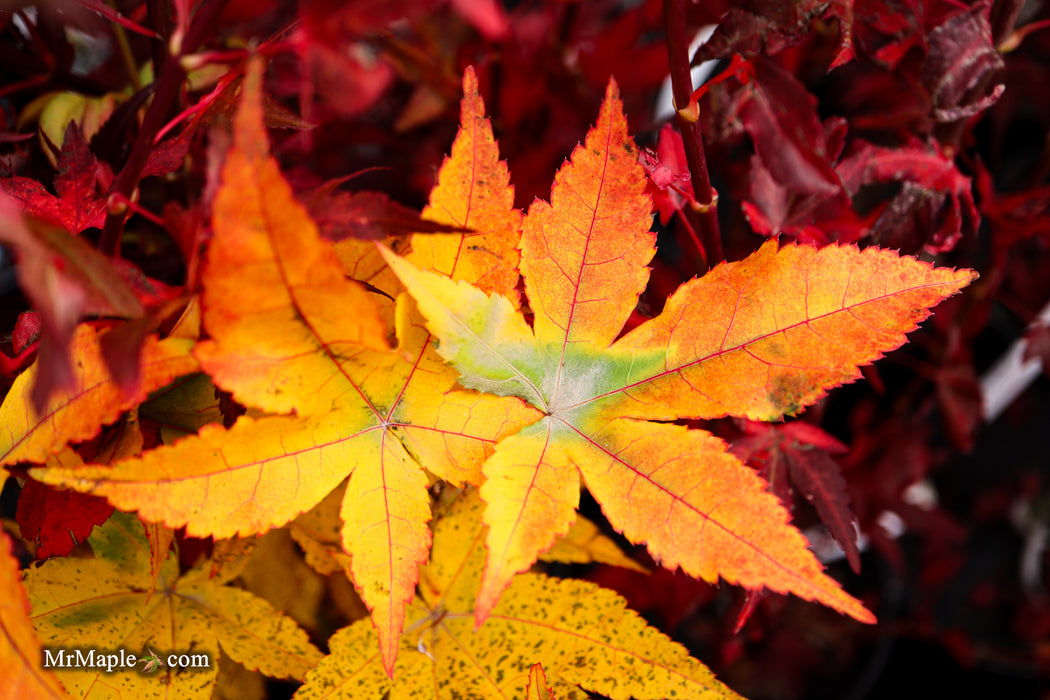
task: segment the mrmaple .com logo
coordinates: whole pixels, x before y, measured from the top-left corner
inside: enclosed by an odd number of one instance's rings
[[[179,669],[206,669],[211,667],[211,660],[208,654],[169,654],[165,658],[148,648],[140,655],[129,654],[124,648],[111,652],[105,652],[94,649],[53,649],[43,648],[43,667],[48,668],[74,670],[79,669],[95,669],[110,673],[115,670],[134,668],[141,664],[143,673],[151,673],[158,668],[166,666]]]

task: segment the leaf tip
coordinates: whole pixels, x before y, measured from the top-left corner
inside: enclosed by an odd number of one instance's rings
[[[464,71],[462,82],[464,98],[476,97],[478,94],[478,82],[476,73],[473,65],[468,65]]]

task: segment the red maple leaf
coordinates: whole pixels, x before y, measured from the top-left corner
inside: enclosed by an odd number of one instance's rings
[[[88,228],[101,228],[106,214],[106,199],[97,193],[99,162],[89,148],[76,122],[70,122],[66,130],[62,148],[57,160],[57,173],[54,180],[54,186],[57,196],[52,194],[39,182],[31,178],[17,176],[0,180],[0,188],[22,202],[24,210],[28,213],[57,224],[71,233],[77,234]]]

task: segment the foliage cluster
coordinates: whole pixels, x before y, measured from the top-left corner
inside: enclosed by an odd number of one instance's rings
[[[1010,437],[1040,418],[1039,387],[997,421],[1006,372],[987,369],[1012,340],[1025,355],[1048,358],[1046,225],[1050,216],[1050,103],[1025,87],[1050,77],[1041,9],[1013,0],[854,0],[774,2],[405,0],[383,1],[57,0],[0,10],[4,63],[0,239],[5,249],[0,447],[5,532],[0,538],[0,676],[23,697],[588,697],[830,697],[888,688],[878,672],[896,638],[940,645],[970,669],[1018,668],[1031,688],[1048,666],[1045,552],[1045,446]],[[144,662],[127,669],[44,669],[49,652],[129,649]],[[165,663],[168,654],[195,652],[215,661],[204,671]],[[1013,461],[990,475],[984,455],[1005,451]],[[705,85],[693,92],[690,65],[708,70]],[[689,42],[704,26],[714,31],[690,56]],[[990,570],[976,556],[1006,551]],[[679,110],[660,107],[665,86]]]

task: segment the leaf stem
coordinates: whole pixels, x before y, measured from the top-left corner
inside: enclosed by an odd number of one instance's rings
[[[181,91],[186,73],[177,57],[193,52],[205,37],[207,31],[214,28],[214,21],[225,5],[227,0],[211,0],[202,4],[179,49],[179,56],[173,56],[165,61],[154,83],[154,95],[144,117],[130,155],[114,182],[110,194],[110,203],[99,244],[100,253],[112,256],[117,255],[125,221],[129,210],[125,202],[136,200],[134,195],[153,144],[154,136],[165,123],[170,111]],[[167,43],[170,37],[162,35],[163,40]]]
[[[136,92],[140,90],[142,86],[140,81],[138,68],[125,31],[123,27],[117,22],[112,22],[115,40],[122,60],[129,75],[129,79],[133,89]],[[114,11],[118,11],[113,0],[108,0],[107,3]]]
[[[691,178],[695,200],[700,204],[700,211],[685,210],[686,216],[695,220],[694,229],[699,230],[704,248],[701,252],[710,267],[724,259],[717,209],[717,198],[711,185],[703,143],[698,122],[688,120],[679,112],[677,116]],[[689,42],[686,32],[685,0],[664,0],[663,10],[674,104],[677,111],[688,104],[693,91],[690,69]]]

